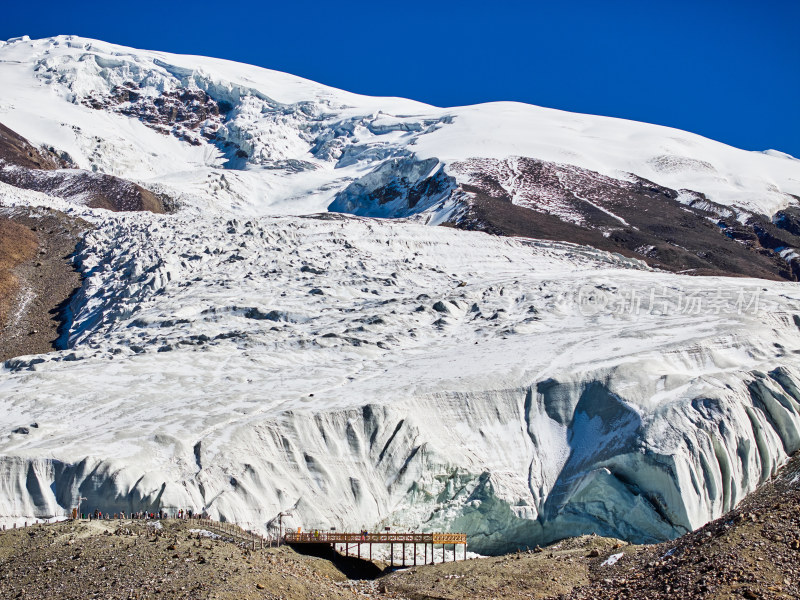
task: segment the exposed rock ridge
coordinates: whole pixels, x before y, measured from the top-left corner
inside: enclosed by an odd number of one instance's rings
[[[52,154],[44,154],[36,150],[22,137],[0,124],[0,182],[24,189],[45,193],[78,204],[115,211],[144,211],[162,213],[172,206],[168,197],[154,193],[135,183],[114,176],[65,167],[65,161],[58,162]]]
[[[733,275],[797,281],[800,276],[800,225],[796,209],[790,207],[771,217],[720,205],[689,189],[673,190],[629,173],[622,178],[614,178],[577,166],[553,163],[527,157],[501,159],[475,158],[443,165],[436,159],[419,160],[411,154],[386,161],[339,192],[328,210],[361,215],[397,218],[416,217],[432,224],[442,224],[501,235],[574,242],[644,260],[653,267],[696,275]]]

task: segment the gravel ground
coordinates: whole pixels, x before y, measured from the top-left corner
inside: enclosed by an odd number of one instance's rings
[[[190,532],[191,525],[178,521],[166,521],[160,530],[142,522],[115,520],[40,525],[0,533],[0,598],[82,600],[94,598],[132,600],[156,599],[217,599],[222,600],[281,599],[291,600],[375,598],[372,582],[350,582],[327,561],[299,555],[287,547],[250,551],[224,540],[211,538]]]
[[[489,600],[493,598],[514,599],[548,598],[590,583],[590,566],[600,558],[615,553],[631,551],[635,548],[619,540],[590,536],[566,540],[542,550],[443,564],[434,567],[414,568],[392,574],[379,582],[379,589],[402,596],[417,599]]]

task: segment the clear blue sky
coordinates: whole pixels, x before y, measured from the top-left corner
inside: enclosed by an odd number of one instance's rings
[[[124,2],[6,2],[0,23],[0,39],[26,34],[36,38],[59,34],[74,34],[142,48],[220,57],[281,70],[361,94],[405,96],[443,107],[497,100],[515,100],[559,109],[627,118],[677,127],[750,150],[774,148],[800,157],[800,0],[669,0],[660,2],[611,0],[483,1],[325,2],[154,2],[147,0]]]

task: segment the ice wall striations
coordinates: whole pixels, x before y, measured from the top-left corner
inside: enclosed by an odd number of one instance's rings
[[[260,423],[234,427],[222,443],[215,435],[202,436],[193,446],[156,435],[149,443],[186,464],[174,473],[151,472],[137,460],[86,458],[74,463],[42,458],[2,457],[3,509],[5,515],[48,517],[74,504],[79,494],[88,498],[86,505],[112,511],[160,507],[208,507],[214,515],[264,529],[281,510],[291,509],[289,523],[354,528],[390,525],[413,528],[446,528],[469,532],[473,549],[483,553],[499,552],[590,532],[641,542],[659,541],[680,535],[723,513],[777,469],[788,453],[798,449],[798,403],[793,381],[783,368],[769,374],[755,373],[752,380],[730,377],[728,398],[699,398],[643,418],[599,380],[547,383],[545,394],[532,388],[488,392],[443,394],[387,405],[369,405],[320,413],[293,411]],[[670,432],[669,444],[664,442],[664,429]],[[614,397],[612,406],[598,401]],[[193,454],[196,469],[188,469]]]
[[[475,551],[491,553],[593,531],[637,541],[663,540],[698,526],[730,508],[800,446],[797,340],[800,293],[790,284],[749,280],[688,278],[645,270],[642,263],[574,245],[503,239],[477,233],[341,217],[203,221],[202,237],[195,217],[104,216],[78,254],[85,283],[74,301],[69,351],[8,361],[0,388],[10,410],[1,447],[0,514],[18,518],[58,514],[84,495],[86,505],[109,511],[161,507],[189,507],[267,530],[281,510],[291,513],[284,522],[298,526],[449,528],[469,532]],[[643,299],[656,286],[661,297],[731,298],[715,311],[624,310],[615,306],[636,292]],[[592,294],[605,294],[601,311]]]

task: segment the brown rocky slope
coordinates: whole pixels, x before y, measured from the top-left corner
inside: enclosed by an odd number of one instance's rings
[[[72,262],[72,254],[90,224],[55,210],[32,208],[4,208],[0,200],[0,362],[22,355],[47,352],[59,347],[61,331],[67,317],[65,309],[71,296],[80,285],[80,278]],[[146,189],[132,182],[108,175],[70,168],[69,157],[47,148],[37,148],[17,133],[0,124],[0,182],[23,189],[46,193],[78,204],[115,211],[148,211],[156,213],[168,212],[175,205],[171,199]]]
[[[87,222],[54,210],[20,208],[0,209],[0,362],[16,356],[48,352],[58,347],[60,331],[66,317],[64,310],[71,296],[80,287],[80,276],[72,262],[72,256],[79,241],[90,226]]]
[[[115,211],[148,211],[156,213],[166,213],[171,205],[170,199],[146,189],[137,184],[114,176],[67,167],[71,166],[66,155],[58,155],[54,150],[38,149],[17,133],[0,124],[0,181],[19,188],[50,194],[78,204]]]

